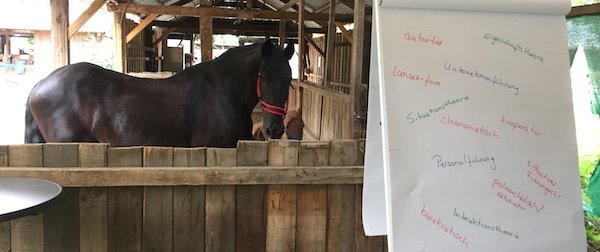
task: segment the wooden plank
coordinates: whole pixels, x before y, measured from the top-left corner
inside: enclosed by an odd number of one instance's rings
[[[235,241],[236,227],[235,223],[236,215],[236,187],[231,185],[206,186],[206,203],[205,232],[206,236],[205,239],[206,251],[235,252]],[[237,151],[233,148],[207,148],[207,157],[206,164],[212,166],[227,166],[234,168],[237,162],[236,157]]]
[[[337,28],[341,31],[343,36],[348,42],[353,43],[354,39],[353,38],[353,33],[352,33],[345,28],[343,23],[339,22],[334,22]]]
[[[94,0],[86,10],[74,21],[68,26],[68,34],[69,38],[73,37],[73,36],[93,15],[108,1],[106,0]]]
[[[310,43],[317,52],[323,57],[325,57],[325,53],[315,42],[311,37],[311,34],[307,33],[305,33],[304,38],[306,41]]]
[[[305,67],[309,67],[305,65],[306,52],[304,38],[305,32],[304,33],[305,26],[304,22],[306,17],[305,4],[305,0],[299,0],[297,4],[298,4],[298,24],[297,22],[298,30],[298,58],[298,80],[301,84],[305,79]]]
[[[127,34],[126,37],[125,42],[126,44],[130,42],[153,21],[160,15],[158,14],[149,14],[147,17],[140,21],[140,23]]]
[[[352,85],[350,89],[350,97],[353,99],[351,103],[353,105],[351,113],[347,113],[344,118],[344,128],[348,129],[343,137],[345,139],[352,139],[354,136],[355,123],[356,123],[354,116],[366,117],[366,106],[361,106],[360,100],[361,92],[360,93],[363,77],[364,54],[365,28],[365,5],[364,0],[354,0],[354,24],[350,72],[351,77],[350,82]]]
[[[108,251],[114,251],[133,252],[142,251],[142,217],[143,191],[141,187],[133,186],[128,187],[112,188],[108,188],[107,195],[108,221]],[[122,148],[112,148],[108,149],[108,167],[114,167],[121,166],[138,167],[142,167],[143,147],[124,147]],[[119,175],[112,175],[116,178]]]
[[[126,44],[123,40],[124,31],[122,21],[123,16],[124,18],[124,13],[115,12],[113,14],[114,42],[115,50],[114,55],[115,53],[114,60],[114,70],[118,72],[125,73],[127,72],[127,64],[125,64],[127,55],[126,52]]]
[[[79,188],[64,188],[57,201],[44,212],[44,249],[46,252],[79,251]],[[78,165],[78,144],[69,143],[61,144],[48,143],[43,145],[43,161],[44,167],[70,167]]]
[[[297,185],[291,185],[278,184],[274,185],[268,185],[267,190],[267,216],[266,251],[295,251],[296,221],[297,189]],[[298,157],[299,141],[275,140],[269,140],[268,159],[269,166],[281,166],[283,165],[294,166],[298,164]]]
[[[0,222],[0,251],[4,252],[8,252],[11,251],[11,241],[10,226],[10,222]],[[6,145],[0,145],[0,168],[8,166],[8,146]]]
[[[310,167],[306,166],[292,167],[287,166],[275,167],[245,167],[176,167],[172,168],[166,167],[158,167],[142,169],[131,167],[122,167],[108,168],[104,167],[84,168],[46,168],[42,169],[34,167],[10,168],[2,169],[2,177],[16,176],[21,177],[33,177],[42,178],[54,181],[66,187],[90,187],[105,186],[109,187],[126,186],[164,186],[187,185],[254,185],[277,184],[362,184],[363,166],[344,166]]]
[[[173,187],[144,187],[143,215],[142,246],[142,251],[172,251],[173,245]],[[144,147],[143,152],[143,167],[164,166],[173,166],[173,148],[167,147]]]
[[[213,59],[212,50],[213,52],[213,38],[212,40],[213,32],[213,22],[212,17],[208,16],[199,16],[199,30],[201,53],[201,62],[205,62],[209,61]],[[200,5],[204,7],[208,7],[212,5],[212,1],[205,0],[201,0]]]
[[[28,216],[10,221],[11,251],[25,251],[40,252],[44,251],[44,230],[43,221],[44,223],[43,213],[35,215]],[[43,150],[41,144],[28,144],[26,145],[10,145],[8,148],[8,165],[11,167],[39,167],[43,166]]]
[[[51,29],[50,33],[52,46],[53,50],[53,64],[54,68],[58,68],[70,64],[70,51],[68,30],[69,20],[69,6],[68,1],[62,0],[50,0],[51,18]]]
[[[600,3],[596,3],[596,4],[585,5],[581,6],[572,7],[570,11],[567,15],[567,17],[574,17],[584,15],[591,15],[595,14],[600,13]]]
[[[278,11],[283,12],[287,11],[290,8],[295,5],[298,1],[299,0],[290,0],[281,7],[277,9]]]
[[[353,185],[329,185],[328,194],[328,214],[327,251],[353,251],[355,248],[355,242],[348,242],[355,240],[355,219],[356,215],[355,202],[356,193]],[[330,148],[329,165],[355,165],[357,161],[357,143],[353,140],[335,140],[330,142]]]
[[[336,0],[330,0],[331,3],[329,5],[333,4],[334,8],[330,8],[329,15],[328,30],[326,36],[325,65],[325,74],[324,81],[326,87],[332,80],[333,69],[334,63],[334,39],[336,34],[335,13],[335,8]]]
[[[190,251],[205,251],[205,186],[175,186],[173,194],[173,251],[179,251],[183,252]],[[173,163],[177,166],[206,166],[206,148],[175,148],[173,154],[174,154]]]
[[[266,237],[265,200],[266,186],[262,185],[237,185],[236,214],[236,252],[253,251],[266,251]],[[245,165],[266,166],[268,163],[267,155],[268,151],[268,142],[264,141],[239,141],[237,148],[237,165]]]
[[[108,220],[107,211],[107,188],[103,187],[87,187],[80,188],[79,201],[80,231],[80,252],[108,252],[108,231],[107,224]],[[98,167],[107,166],[107,154],[108,144],[79,144],[79,167]]]
[[[327,185],[298,185],[297,229],[296,246],[297,251],[315,251],[322,252],[326,251],[327,225]],[[318,166],[327,166],[329,159],[329,142],[301,142],[299,153],[299,165]]]

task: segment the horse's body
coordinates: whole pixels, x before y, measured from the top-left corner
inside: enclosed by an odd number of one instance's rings
[[[291,79],[291,71],[288,62],[294,52],[291,44],[285,50],[266,42],[232,49],[212,61],[196,65],[166,79],[145,79],[133,77],[112,71],[87,63],[79,63],[60,68],[38,83],[31,91],[27,105],[25,142],[103,142],[115,146],[138,146],[142,145],[165,146],[207,146],[232,147],[241,139],[251,139],[252,122],[251,113],[258,101],[257,86],[261,91],[261,99],[269,106],[273,106],[278,112],[274,114],[263,114],[265,136],[278,139],[284,131],[281,113],[285,114],[284,108]]]

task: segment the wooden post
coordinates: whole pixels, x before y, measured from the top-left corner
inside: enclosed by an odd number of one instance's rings
[[[363,62],[365,19],[365,11],[364,0],[354,0],[354,26],[351,65],[351,83],[350,94],[353,108],[353,112],[350,116],[350,118],[346,117],[347,119],[346,125],[349,126],[346,130],[344,136],[345,139],[350,139],[354,137],[354,127],[355,115],[364,116],[365,112],[365,108],[361,108],[360,103],[360,85],[362,84]]]
[[[304,0],[298,0],[297,5],[298,3],[298,45],[299,49],[298,66],[298,79],[299,83],[303,82],[305,78],[304,79],[305,50],[304,43],[305,45],[304,38],[304,15],[305,11],[304,4]]]
[[[68,30],[69,20],[68,16],[69,12],[69,0],[50,0],[51,14],[51,39],[54,52],[53,56],[54,58],[54,68],[58,68],[69,64],[70,57],[69,54],[69,39]]]
[[[297,214],[297,224],[296,251],[326,251],[327,237],[327,185],[298,185]],[[299,153],[299,165],[304,166],[327,166],[329,159],[329,144],[326,142],[301,142]]]
[[[212,46],[213,24],[212,17],[208,16],[200,16],[199,19],[199,26],[201,49],[201,62],[206,62],[212,60],[213,55],[212,54]],[[204,7],[213,5],[211,1],[202,0],[200,4]]]
[[[24,217],[10,221],[11,251],[44,251],[44,213],[33,215]],[[41,144],[28,144],[26,145],[11,145],[8,149],[8,158],[10,167],[43,167],[43,153]]]
[[[143,205],[142,235],[142,251],[163,251],[165,252],[172,251],[173,245],[173,187],[152,186],[144,187]],[[143,152],[143,163],[144,167],[151,167],[155,166],[166,167],[173,166],[173,147],[144,147]]]
[[[236,229],[236,186],[232,185],[216,185],[206,187],[206,193],[205,197],[206,201],[205,209],[206,213],[205,220],[205,251],[235,252],[235,245]],[[206,162],[207,166],[226,166],[235,167],[237,163],[236,158],[237,150],[234,148],[208,148],[207,153]]]
[[[331,81],[333,72],[334,54],[334,40],[336,32],[335,17],[335,10],[336,0],[330,0],[328,30],[326,38],[326,47],[325,54],[326,52],[325,61],[325,66],[324,83],[323,83],[326,87],[329,86]]]
[[[123,34],[122,19],[124,17],[123,13],[118,12],[114,12],[113,15],[114,40],[115,42],[115,53],[113,70],[118,72],[127,73],[127,64],[125,64],[126,56],[125,46],[123,38]]]
[[[356,216],[355,201],[356,194],[354,185],[349,184],[345,185],[329,185],[328,200],[328,217],[329,215],[327,234],[327,251],[354,251],[355,247],[355,218]],[[356,141],[348,140],[335,140],[330,142],[330,148],[329,165],[336,166],[356,165],[357,161],[357,145]]]
[[[80,251],[85,252],[108,252],[108,234],[107,223],[108,219],[107,212],[107,189],[104,187],[89,187],[80,189],[79,213],[80,219]],[[107,154],[108,144],[101,144],[87,143],[79,145],[79,167],[107,167]]]
[[[266,251],[296,251],[295,243],[296,231],[297,185],[268,185],[267,192],[267,222]],[[269,140],[268,158],[269,166],[279,166],[283,165],[290,166],[294,166],[298,165],[298,157],[299,141],[275,140]]]
[[[237,203],[236,210],[237,214],[236,221],[236,252],[255,251],[266,251],[266,236],[265,201],[266,185],[239,185],[237,188]],[[268,162],[267,154],[268,156],[267,142],[263,141],[239,141],[237,149],[237,166],[266,166]]]
[[[286,21],[284,20],[280,20],[279,23],[279,45],[283,47],[284,45],[285,47],[286,33]]]
[[[79,222],[79,188],[63,188],[61,195],[53,205],[44,211],[44,251],[49,252],[80,251]],[[48,143],[43,145],[43,159],[44,167],[76,167],[78,164],[78,144],[74,143],[60,144],[52,144]]]
[[[205,237],[205,186],[176,186],[173,190],[173,251],[205,251],[205,245],[204,241]],[[206,147],[199,148],[174,148],[173,165],[177,167],[201,167],[206,165]]]
[[[108,188],[107,195],[108,223],[108,251],[142,251],[142,244],[143,188],[138,186],[131,186],[127,187],[114,187]],[[143,163],[143,147],[121,147],[119,148],[109,148],[107,154],[109,167],[141,167]]]

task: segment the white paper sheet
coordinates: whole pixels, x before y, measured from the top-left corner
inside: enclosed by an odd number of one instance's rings
[[[548,10],[541,15],[465,11],[424,9],[429,1],[395,1],[418,5],[418,8],[376,8],[375,21],[378,65],[383,115],[382,123],[388,228],[389,251],[585,251],[586,246],[582,215],[575,134],[572,107],[564,14],[547,15],[565,1],[544,1]],[[518,1],[523,6],[544,6],[537,1]],[[507,4],[517,1],[489,1],[480,2]],[[449,4],[465,1],[444,1]],[[506,5],[502,10],[512,10]]]

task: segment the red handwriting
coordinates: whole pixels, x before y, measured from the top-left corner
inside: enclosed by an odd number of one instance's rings
[[[459,121],[449,116],[446,116],[441,118],[440,122],[443,124],[450,125],[464,129],[472,132],[478,134],[485,136],[494,138],[499,139],[499,137],[498,133],[494,130],[489,129],[484,127],[483,125],[480,127],[473,126],[473,125],[465,122]]]
[[[514,207],[522,210],[526,210],[525,206],[539,213],[544,209],[544,205],[539,206],[538,203],[525,194],[515,190],[506,183],[498,179],[494,179],[491,186],[492,188],[497,187],[502,190],[497,192],[497,196]]]
[[[542,132],[538,129],[537,129],[533,126],[528,126],[519,122],[508,120],[505,115],[502,115],[501,122],[501,123],[505,124],[513,129],[513,131],[518,129],[519,130],[523,132],[531,134],[531,135],[538,136],[542,135]]]
[[[431,213],[427,211],[426,206],[427,205],[423,205],[423,207],[421,211],[421,216],[425,218],[425,219],[438,227],[438,228],[446,233],[462,244],[468,249],[469,245],[467,241],[467,237],[455,231],[454,227],[449,226],[445,225],[439,217],[438,218],[434,218],[431,214]]]
[[[408,32],[404,34],[403,38],[406,40],[415,42],[420,43],[429,44],[437,46],[441,46],[443,43],[443,39],[442,41],[439,37],[426,35],[420,32],[418,34],[414,33],[408,33]]]
[[[394,69],[392,74],[393,76],[402,78],[410,80],[417,82],[421,82],[426,86],[432,86],[441,87],[441,85],[440,81],[434,80],[428,73],[426,78],[418,74],[415,74],[401,69],[394,65]]]
[[[527,164],[530,169],[527,175],[531,182],[535,185],[539,187],[544,193],[544,195],[549,195],[555,197],[556,199],[560,199],[560,193],[554,188],[558,183],[553,179],[545,172],[541,169],[540,164],[530,161],[528,161]]]

